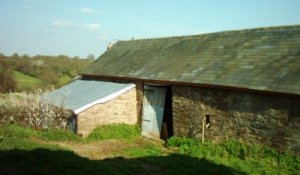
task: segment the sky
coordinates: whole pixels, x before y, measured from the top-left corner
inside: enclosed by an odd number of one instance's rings
[[[63,55],[85,57],[92,53],[96,58],[105,52],[108,44],[120,40],[125,40],[174,36],[199,34],[229,30],[234,30],[261,27],[288,25],[300,25],[300,0],[0,0],[0,53],[9,56],[15,53],[21,55],[25,54],[32,55]]]

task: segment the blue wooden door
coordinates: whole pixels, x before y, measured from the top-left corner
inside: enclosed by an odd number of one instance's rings
[[[144,90],[143,108],[142,125],[142,135],[150,137],[160,138],[160,135],[162,124],[164,109],[165,100],[166,88],[162,87],[157,87],[145,85]]]

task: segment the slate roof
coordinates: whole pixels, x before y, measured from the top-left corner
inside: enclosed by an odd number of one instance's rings
[[[284,26],[241,30],[220,32],[189,36],[121,41],[118,42],[97,59],[91,66],[81,73],[85,76],[104,76],[134,78],[144,80],[154,80],[212,85],[219,86],[243,88],[257,90],[277,92],[293,94],[300,94],[300,25]]]
[[[45,96],[45,100],[51,103],[56,105],[65,107],[67,109],[73,110],[75,114],[77,114],[89,108],[90,107],[100,103],[104,103],[122,94],[136,86],[131,83],[126,84],[101,81],[91,80],[77,80],[63,87],[58,89],[51,92]]]

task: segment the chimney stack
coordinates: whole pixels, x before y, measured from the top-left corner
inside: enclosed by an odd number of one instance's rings
[[[108,50],[112,47],[113,47],[114,44],[110,42],[109,43],[107,47],[107,51]]]

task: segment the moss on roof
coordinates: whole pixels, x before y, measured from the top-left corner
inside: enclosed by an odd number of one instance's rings
[[[81,73],[84,75],[91,75],[121,77],[136,78],[148,80],[155,80],[217,85],[222,86],[234,87],[277,92],[300,94],[300,25],[293,26],[285,26],[220,32],[197,35],[163,38],[145,39],[125,41],[119,41],[102,55],[88,68]]]

